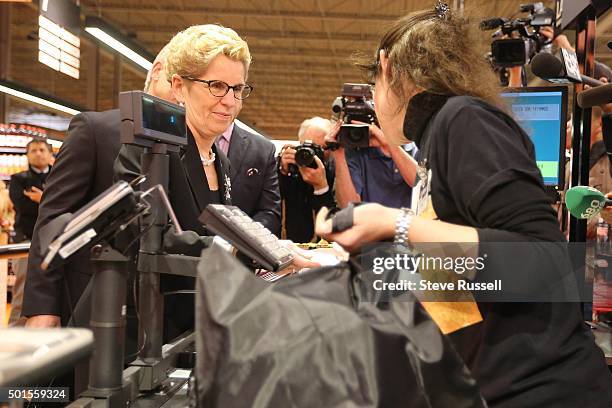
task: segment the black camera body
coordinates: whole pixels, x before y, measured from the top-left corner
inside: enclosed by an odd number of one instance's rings
[[[373,93],[370,85],[364,84],[344,83],[342,89],[341,96],[336,98],[332,105],[332,110],[334,115],[343,121],[342,125],[337,138],[339,146],[357,149],[364,148],[369,146],[369,124],[377,124],[377,118],[374,110]],[[366,124],[352,124],[351,121],[358,121]]]
[[[319,158],[324,163],[324,151],[322,147],[315,143],[311,141],[307,140],[302,144],[295,147],[296,152],[295,157],[296,164],[289,164],[288,169],[289,173],[297,177],[299,175],[298,166],[303,167],[309,167],[315,169],[317,168],[317,164],[315,160],[315,156]]]
[[[481,21],[480,28],[484,30],[498,29],[493,35],[494,40],[491,45],[491,60],[494,65],[502,68],[521,66],[528,64],[533,56],[541,51],[551,47],[551,40],[539,33],[540,28],[546,26],[554,27],[556,16],[554,10],[546,7],[541,3],[522,4],[519,11],[529,13],[528,16],[510,20],[506,18],[494,18]],[[520,38],[513,38],[497,39],[503,35],[511,36],[513,32],[517,32]]]

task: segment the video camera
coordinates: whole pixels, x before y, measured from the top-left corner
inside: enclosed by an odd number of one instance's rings
[[[539,52],[552,47],[552,41],[539,32],[543,26],[555,26],[555,11],[544,6],[542,2],[537,3],[526,4],[520,5],[520,12],[529,14],[525,17],[511,19],[498,17],[481,21],[480,26],[481,30],[491,30],[498,29],[493,35],[494,40],[491,45],[491,55],[492,63],[498,67],[509,67],[522,66],[528,64],[532,57]],[[511,36],[514,31],[518,32],[520,38],[498,38],[504,35]]]
[[[374,109],[373,95],[371,86],[367,84],[363,84],[345,83],[342,89],[341,96],[336,98],[332,105],[333,115],[344,122],[338,134],[338,146],[327,144],[332,149],[339,146],[353,148],[364,148],[369,146],[369,124],[377,124],[377,120]],[[352,121],[358,121],[366,124],[353,124]]]

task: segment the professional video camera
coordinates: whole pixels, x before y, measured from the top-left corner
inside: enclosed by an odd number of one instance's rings
[[[372,90],[370,85],[364,84],[345,83],[342,89],[341,96],[336,98],[332,105],[332,110],[335,116],[344,122],[338,134],[338,145],[343,147],[358,148],[364,148],[369,146],[369,124],[377,124],[377,119],[375,114]],[[358,121],[366,124],[353,124],[352,121]],[[328,146],[333,149],[338,146]]]
[[[498,17],[481,21],[480,26],[481,30],[491,30],[498,29],[493,35],[494,40],[491,45],[491,58],[494,65],[500,67],[509,67],[522,66],[528,64],[532,57],[539,52],[551,48],[552,41],[540,33],[540,29],[545,26],[555,26],[555,11],[544,6],[542,2],[537,3],[526,4],[520,5],[520,12],[529,14],[525,17],[511,19]],[[498,38],[505,35],[511,37],[514,32],[519,33],[519,38]]]

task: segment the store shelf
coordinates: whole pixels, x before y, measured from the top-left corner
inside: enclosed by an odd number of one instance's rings
[[[0,154],[25,154],[26,152],[26,147],[1,147],[0,145]]]

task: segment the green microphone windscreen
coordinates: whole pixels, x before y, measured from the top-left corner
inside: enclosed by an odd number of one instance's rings
[[[573,216],[579,219],[587,219],[595,216],[606,206],[606,198],[600,191],[594,188],[585,186],[577,186],[571,188],[566,192],[565,201],[567,208]]]

